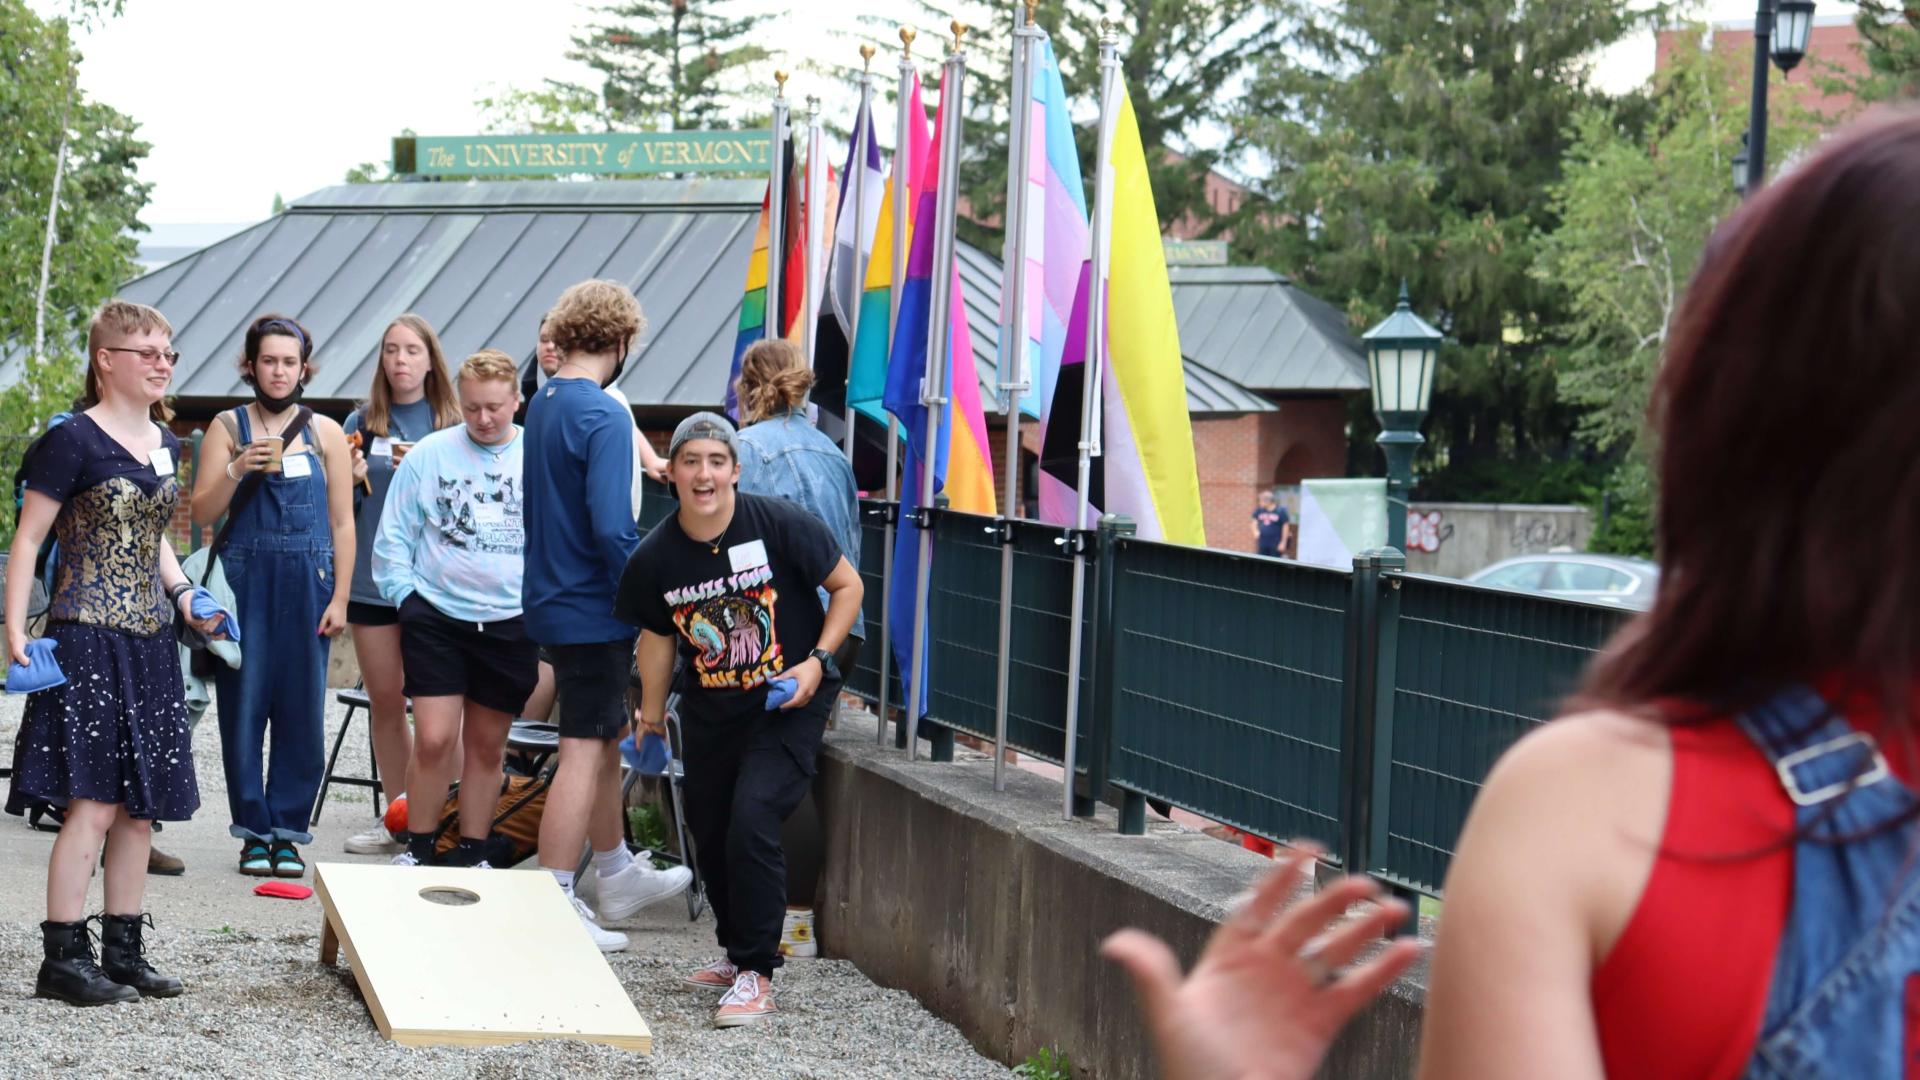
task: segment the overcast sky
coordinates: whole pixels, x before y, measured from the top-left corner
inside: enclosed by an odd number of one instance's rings
[[[83,37],[82,85],[89,94],[133,116],[153,148],[140,173],[156,186],[143,220],[152,223],[246,222],[265,217],[277,192],[289,200],[339,181],[356,163],[388,159],[390,138],[408,127],[421,134],[469,134],[482,128],[474,101],[507,85],[535,86],[544,78],[579,78],[583,71],[562,56],[586,9],[576,0],[338,0],[323,4],[282,0],[126,0],[125,13]],[[833,55],[854,49],[820,18],[787,16],[767,38],[786,47],[780,61],[793,68],[801,56]],[[1610,89],[1631,86],[1652,71],[1652,36],[1642,35],[1607,52],[1599,76]],[[851,28],[852,13],[877,10],[881,0],[807,0],[802,7],[831,10]],[[1707,0],[1703,15],[1714,20],[1751,18],[1753,0]],[[819,91],[819,77],[800,72],[789,85],[790,97]],[[1821,0],[1820,16],[1851,13],[1852,5]],[[34,0],[43,15],[64,9],[59,0]],[[789,5],[768,0],[764,7],[785,11]]]

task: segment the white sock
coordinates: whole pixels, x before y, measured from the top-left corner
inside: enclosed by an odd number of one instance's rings
[[[574,885],[575,873],[570,870],[560,870],[550,869],[549,871],[566,894],[571,898],[574,891]]]
[[[598,877],[606,878],[615,876],[633,864],[635,860],[622,842],[607,852],[595,851],[592,856],[592,864],[596,871]]]

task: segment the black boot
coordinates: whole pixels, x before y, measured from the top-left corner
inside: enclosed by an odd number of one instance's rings
[[[86,921],[74,922],[41,922],[45,958],[40,968],[36,982],[35,996],[60,1000],[76,1006],[88,1006],[137,1000],[138,991],[110,979],[96,963],[90,931]]]
[[[182,994],[184,986],[181,980],[159,974],[145,959],[142,927],[152,927],[151,915],[125,916],[108,914],[103,916],[102,953],[101,966],[107,978],[137,991],[140,996],[170,997]]]

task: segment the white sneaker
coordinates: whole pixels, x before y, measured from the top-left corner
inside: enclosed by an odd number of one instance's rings
[[[779,948],[781,955],[790,958],[813,958],[818,956],[818,947],[814,932],[814,917],[811,909],[786,911]]]
[[[692,881],[692,871],[684,866],[675,866],[665,870],[656,870],[651,865],[649,853],[643,852],[634,863],[611,877],[596,877],[597,896],[602,916],[607,922],[616,922],[629,918],[647,906],[682,894]]]
[[[397,866],[416,867],[422,865],[409,850],[402,850],[391,858],[391,865]]]
[[[390,853],[398,850],[403,846],[386,828],[382,823],[376,822],[370,829],[347,838],[343,846],[347,853],[364,855]]]
[[[582,924],[598,949],[603,952],[616,952],[626,950],[630,944],[626,934],[604,929],[599,924],[592,909],[576,896],[570,898],[574,908]]]

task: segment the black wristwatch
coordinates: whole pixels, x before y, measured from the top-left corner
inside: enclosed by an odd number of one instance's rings
[[[823,678],[829,680],[839,680],[841,675],[834,658],[833,653],[821,648],[814,648],[809,655],[820,663],[823,673]]]

